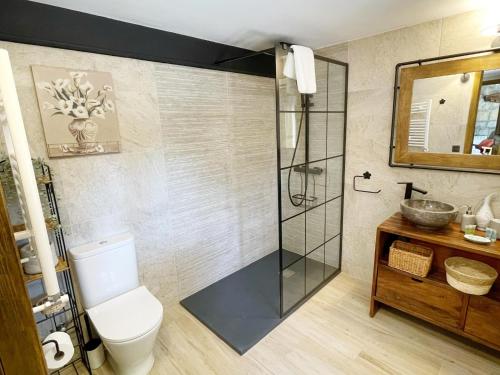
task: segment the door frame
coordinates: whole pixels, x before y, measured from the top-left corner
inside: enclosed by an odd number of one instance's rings
[[[0,375],[14,375],[18,374],[31,375],[42,375],[48,373],[44,356],[28,293],[24,279],[23,273],[11,223],[8,214],[4,192],[0,184],[0,331],[2,335],[0,342]]]

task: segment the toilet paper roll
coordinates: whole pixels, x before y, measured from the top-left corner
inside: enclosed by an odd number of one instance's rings
[[[50,343],[43,345],[44,353],[48,369],[51,370],[56,370],[62,367],[68,363],[72,358],[74,353],[74,349],[73,344],[70,337],[67,333],[63,332],[54,332],[46,337],[44,341],[45,342],[49,340],[54,340],[58,342],[59,348],[64,354],[61,358],[55,360],[56,348],[54,343]]]

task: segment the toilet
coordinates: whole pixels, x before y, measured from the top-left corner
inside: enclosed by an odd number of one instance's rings
[[[115,372],[120,375],[144,375],[149,373],[154,363],[153,349],[163,316],[163,306],[144,286],[140,286],[138,275],[134,240],[131,234],[126,233],[108,238],[104,240],[79,246],[69,250],[72,268],[75,272],[82,303],[88,315],[108,352],[108,358]]]

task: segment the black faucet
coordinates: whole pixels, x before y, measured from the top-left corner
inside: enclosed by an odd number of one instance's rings
[[[413,182],[398,182],[398,184],[402,184],[406,185],[404,199],[411,199],[412,193],[414,191],[418,192],[425,195],[426,193],[427,195],[427,191],[413,186]]]

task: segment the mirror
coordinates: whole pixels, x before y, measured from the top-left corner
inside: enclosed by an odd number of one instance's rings
[[[500,171],[500,53],[492,53],[471,58],[450,60],[441,62],[400,68],[398,72],[399,88],[396,93],[396,98],[393,129],[393,149],[391,153],[391,166],[435,167],[442,169],[470,169]]]
[[[479,75],[480,85],[478,89],[478,95],[477,106],[471,107],[470,110],[473,115],[471,124],[469,124],[470,130],[467,136],[465,145],[466,147],[465,152],[469,154],[500,155],[500,69],[484,71],[481,78],[481,73]]]
[[[450,153],[457,153],[479,155],[499,155],[500,133],[500,120],[499,116],[500,98],[500,69],[481,72],[472,72],[420,79],[415,80],[413,85],[409,136],[408,141],[410,150],[417,152]]]

